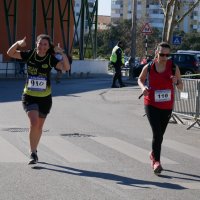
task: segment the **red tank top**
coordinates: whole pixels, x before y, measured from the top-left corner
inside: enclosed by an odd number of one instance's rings
[[[144,104],[147,105],[151,105],[158,108],[163,109],[171,109],[173,108],[174,96],[174,89],[171,77],[173,74],[172,72],[173,64],[171,60],[168,60],[166,64],[166,68],[164,72],[160,73],[157,72],[155,67],[155,63],[152,63],[149,73],[149,95],[144,97]]]

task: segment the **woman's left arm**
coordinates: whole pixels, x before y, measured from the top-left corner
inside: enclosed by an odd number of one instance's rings
[[[61,54],[62,58],[63,59],[59,61],[56,66],[56,69],[63,71],[65,71],[65,72],[70,70],[70,65],[69,60],[67,56],[64,52],[64,50],[60,47],[60,43],[58,43],[58,45],[54,47],[55,54],[56,53],[57,53]]]
[[[57,69],[64,71],[69,71],[70,70],[70,66],[68,58],[66,55],[67,54],[61,53],[62,57],[62,60],[57,63],[56,68]]]
[[[175,75],[173,78],[173,82],[176,86],[178,89],[179,90],[183,90],[183,83],[181,78],[181,74],[178,66],[176,66],[176,70]]]

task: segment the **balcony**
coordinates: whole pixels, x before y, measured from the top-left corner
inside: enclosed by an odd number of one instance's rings
[[[120,18],[121,17],[120,14],[114,13],[112,13],[111,16],[111,18]]]
[[[164,15],[162,14],[149,14],[149,18],[163,19],[164,17]]]
[[[199,17],[197,16],[193,16],[193,18],[191,19],[195,20],[199,20]]]
[[[149,7],[149,11],[151,9],[156,9],[156,10],[160,9],[160,5],[150,5]]]
[[[111,7],[111,9],[120,9],[121,7],[121,5],[116,4],[112,4]]]
[[[192,25],[192,28],[196,30],[197,28],[198,30],[198,25]]]
[[[151,26],[157,28],[163,28],[163,23],[151,23]]]

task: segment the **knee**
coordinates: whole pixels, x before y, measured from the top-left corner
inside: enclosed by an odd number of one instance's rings
[[[31,117],[30,120],[30,128],[32,129],[41,130],[42,128],[42,123],[41,125],[39,117]]]
[[[39,120],[36,118],[31,118],[30,121],[30,128],[33,128],[38,129],[39,127]]]

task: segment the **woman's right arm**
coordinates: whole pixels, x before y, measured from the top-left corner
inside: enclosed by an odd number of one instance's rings
[[[143,68],[141,73],[140,74],[138,78],[138,85],[139,85],[141,89],[143,94],[144,94],[144,96],[148,95],[148,89],[146,85],[145,87],[145,82],[147,75],[148,67],[148,63],[145,67],[144,65],[144,68]]]
[[[25,47],[26,45],[26,40],[25,42],[26,38],[25,36],[23,39],[16,42],[8,49],[7,54],[9,56],[13,58],[19,59],[23,59],[21,57],[20,51],[16,49],[18,49],[20,47]]]

